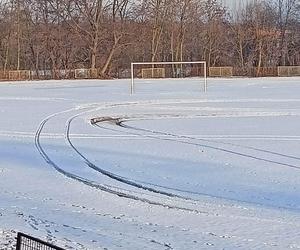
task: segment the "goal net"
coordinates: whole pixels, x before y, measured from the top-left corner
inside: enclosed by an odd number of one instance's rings
[[[201,89],[206,92],[207,88],[207,69],[205,61],[199,61],[195,62],[137,62],[131,63],[131,95],[135,92],[136,83],[141,82],[136,80],[148,80],[171,79],[177,79],[184,83],[188,78],[192,79],[198,83]]]

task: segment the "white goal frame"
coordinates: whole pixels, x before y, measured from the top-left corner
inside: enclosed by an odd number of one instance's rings
[[[206,61],[193,61],[191,62],[135,62],[131,63],[131,82],[130,93],[133,94],[135,89],[134,78],[134,66],[137,65],[153,65],[151,66],[158,65],[175,65],[194,64],[199,64],[203,65],[204,69],[204,92],[208,91],[207,90],[207,65]]]

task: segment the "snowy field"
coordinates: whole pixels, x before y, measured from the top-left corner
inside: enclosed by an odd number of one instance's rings
[[[129,94],[129,80],[101,81],[59,81],[12,83],[0,83],[0,249],[13,249],[15,231],[21,231],[68,249],[287,249],[300,249],[300,78],[260,78],[255,79],[210,79],[207,93],[202,92],[202,82],[195,79],[183,81],[169,80],[136,82],[136,91],[134,95]]]

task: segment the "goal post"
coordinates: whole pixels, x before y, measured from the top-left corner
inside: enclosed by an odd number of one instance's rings
[[[145,76],[148,76],[148,78],[164,78],[168,77],[164,68],[162,67],[168,66],[166,65],[172,66],[172,71],[173,76],[175,74],[177,78],[181,78],[184,73],[186,72],[182,72],[183,65],[184,66],[188,66],[186,65],[193,66],[200,65],[203,76],[204,82],[200,82],[201,85],[203,85],[203,91],[206,92],[207,90],[207,65],[206,61],[194,61],[190,62],[132,62],[131,65],[131,81],[130,92],[132,95],[135,91],[135,71],[137,66],[143,66],[147,68],[141,68],[141,78],[145,78]],[[200,74],[196,76],[200,77]]]

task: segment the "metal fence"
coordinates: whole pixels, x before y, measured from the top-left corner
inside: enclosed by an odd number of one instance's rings
[[[214,77],[232,77],[233,75],[233,67],[209,67],[209,76]]]
[[[292,76],[300,76],[300,66],[282,66],[278,67],[278,76],[283,76],[287,77]]]
[[[18,233],[17,237],[17,241],[16,250],[65,250],[62,248],[58,247],[46,242],[36,238],[30,236],[22,233]]]
[[[112,71],[109,76],[102,76],[99,69],[87,69],[83,68],[79,69],[37,70],[0,70],[0,81],[39,80],[62,79],[95,79],[130,78],[131,74],[130,69],[119,69],[116,71]],[[208,67],[208,75],[214,77],[230,77],[234,76],[253,77],[300,76],[300,66],[281,66],[277,67],[259,67],[261,68],[253,67]],[[139,71],[140,77],[145,78],[153,78],[158,77],[165,78],[174,77],[174,69],[171,67],[163,70],[158,68],[154,69],[144,69]],[[192,67],[184,69],[185,77],[199,76],[204,74],[203,67]]]
[[[99,77],[99,74],[98,69],[87,69],[84,68],[80,69],[75,69],[75,76],[74,74],[75,79],[95,79]]]
[[[8,74],[9,80],[14,80],[12,81],[21,80],[30,80],[31,78],[31,71],[27,70],[12,70],[14,71],[9,71]]]

